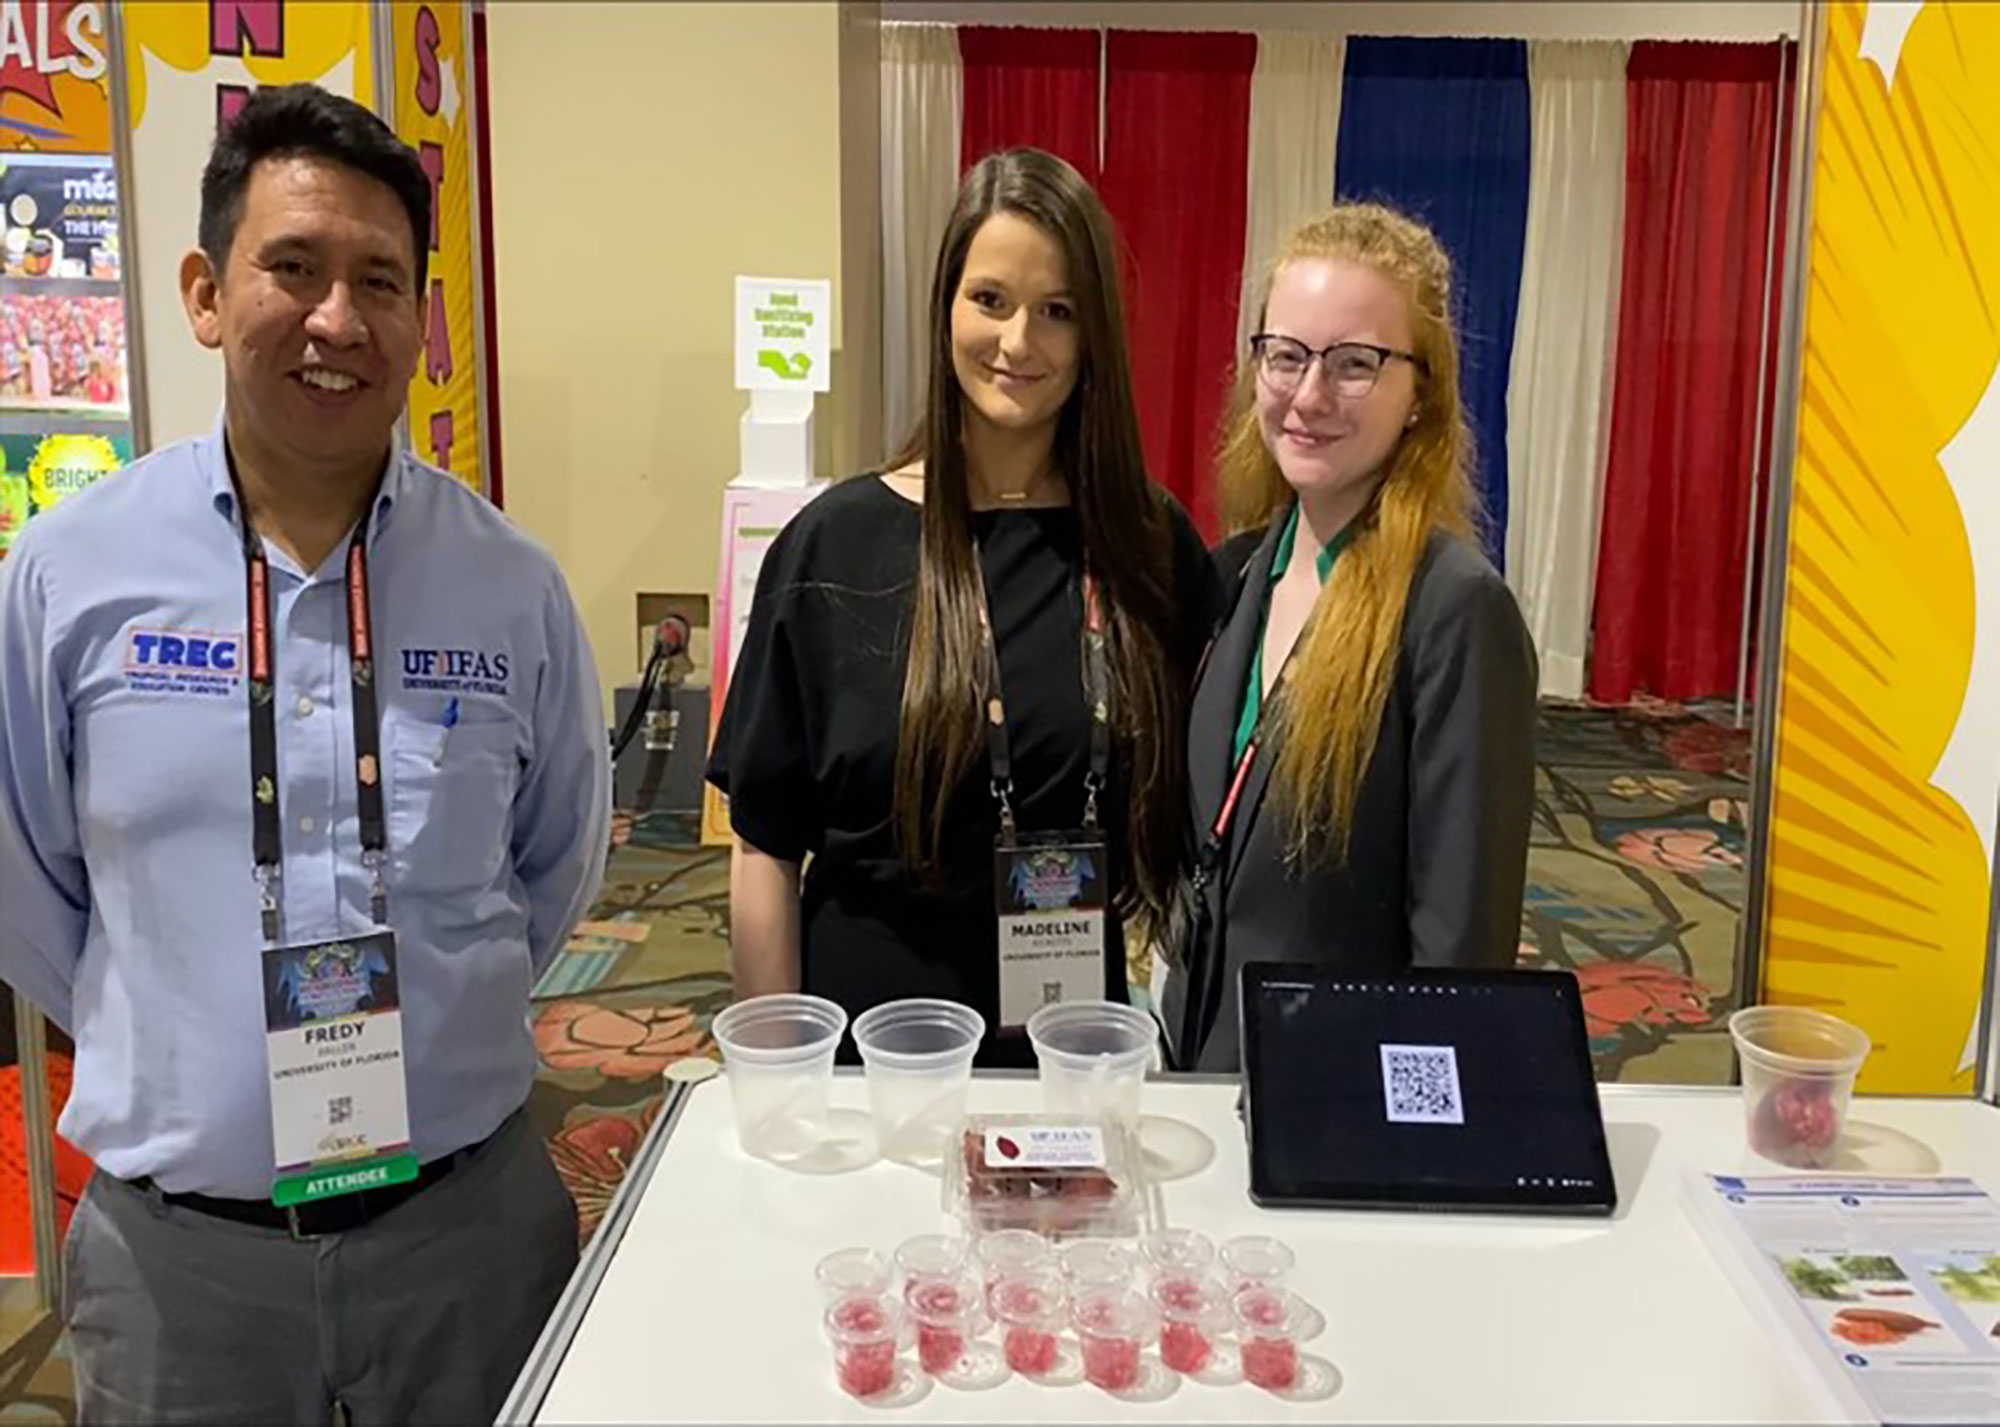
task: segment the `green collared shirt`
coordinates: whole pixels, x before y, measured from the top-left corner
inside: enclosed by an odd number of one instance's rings
[[[1232,761],[1239,763],[1256,729],[1262,711],[1263,693],[1263,657],[1264,633],[1268,625],[1271,589],[1276,586],[1289,567],[1300,522],[1300,509],[1296,500],[1291,507],[1276,547],[1268,579],[1262,595],[1262,614],[1235,732]],[[1318,552],[1316,566],[1319,583],[1324,586],[1340,553],[1350,541],[1353,527],[1350,523]]]

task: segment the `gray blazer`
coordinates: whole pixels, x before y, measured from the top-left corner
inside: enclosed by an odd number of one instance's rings
[[[1179,1069],[1209,1071],[1240,1068],[1239,969],[1250,961],[1289,961],[1360,974],[1392,972],[1412,966],[1507,967],[1516,960],[1534,784],[1537,658],[1513,594],[1480,553],[1463,539],[1434,536],[1414,575],[1392,684],[1372,759],[1358,794],[1349,853],[1340,866],[1287,866],[1284,809],[1268,791],[1277,747],[1268,737],[1249,776],[1218,863],[1198,898],[1188,963],[1168,973],[1161,1012]],[[1242,572],[1234,604],[1212,645],[1194,696],[1189,725],[1189,785],[1197,847],[1206,842],[1233,775],[1232,745],[1247,671],[1263,630],[1263,600],[1281,522],[1226,544],[1216,553],[1227,580]]]

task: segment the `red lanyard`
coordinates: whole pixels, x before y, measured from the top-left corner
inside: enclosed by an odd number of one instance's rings
[[[1194,875],[1197,886],[1205,885],[1216,867],[1262,744],[1269,709],[1276,701],[1275,697],[1261,701],[1258,717],[1250,738],[1236,764],[1223,801],[1196,858]],[[1281,691],[1289,675],[1292,660],[1289,655],[1273,686],[1274,696]]]

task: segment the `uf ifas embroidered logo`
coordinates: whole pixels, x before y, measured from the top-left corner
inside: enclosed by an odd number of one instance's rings
[[[403,689],[461,693],[508,694],[512,659],[508,653],[464,648],[406,648],[401,651],[400,670]]]
[[[138,692],[165,693],[195,697],[223,697],[237,694],[242,676],[242,639],[240,635],[152,629],[132,629],[128,635],[124,666],[128,687]]]

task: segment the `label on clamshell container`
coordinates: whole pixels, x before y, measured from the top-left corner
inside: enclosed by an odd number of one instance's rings
[[[1108,1164],[1103,1129],[1090,1125],[1020,1125],[994,1125],[985,1130],[984,1144],[985,1166],[994,1169],[1102,1169]]]

